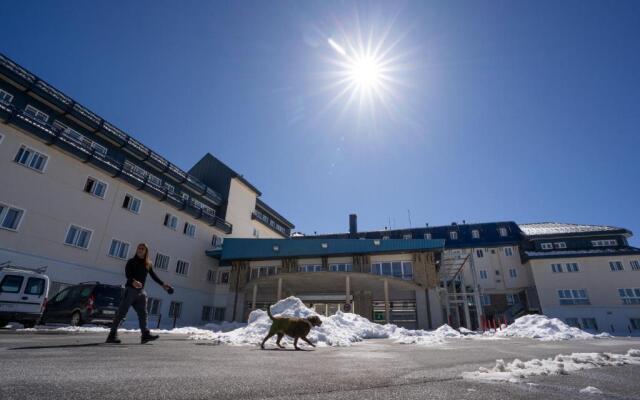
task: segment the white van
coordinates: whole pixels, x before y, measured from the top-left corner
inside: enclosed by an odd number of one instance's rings
[[[10,322],[18,322],[22,324],[27,328],[35,326],[40,320],[47,299],[49,287],[49,277],[43,273],[44,269],[36,270],[13,266],[0,267],[0,327],[4,327]]]

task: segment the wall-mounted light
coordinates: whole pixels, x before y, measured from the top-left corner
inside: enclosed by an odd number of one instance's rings
[[[279,247],[278,245],[274,245],[273,247],[273,251],[275,252],[279,251]]]
[[[328,248],[328,243],[321,243],[321,247],[325,249]]]
[[[380,240],[377,239],[373,241],[373,242],[375,246],[379,246],[380,244]]]

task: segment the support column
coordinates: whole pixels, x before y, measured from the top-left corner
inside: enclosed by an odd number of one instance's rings
[[[387,324],[390,323],[390,308],[389,297],[388,280],[384,278],[384,291],[385,311],[385,319]]]
[[[351,304],[350,295],[350,277],[348,274],[345,278],[346,293],[345,294],[345,304]]]
[[[256,283],[253,288],[252,299],[252,310],[255,310],[256,308],[256,304],[258,288],[258,284]]]
[[[443,324],[443,317],[441,295],[438,287],[434,288],[430,288],[427,293],[430,310],[430,319],[431,329],[435,329],[439,327]]]
[[[429,313],[428,308],[428,303],[425,288],[416,288],[415,291],[416,308],[417,324],[417,329],[431,329],[430,322],[428,316]]]
[[[472,324],[471,324],[469,308],[468,301],[468,295],[465,291],[465,294],[463,295],[464,305],[463,303],[465,318],[465,324],[467,329],[472,330]]]
[[[478,285],[474,291],[475,306],[477,318],[478,320],[478,328],[483,330],[483,326],[482,322],[483,318],[483,307],[481,302],[480,291],[480,286]]]
[[[282,298],[282,277],[278,278],[277,295],[277,301],[281,300]]]
[[[458,296],[457,292],[455,279],[454,279],[451,284],[452,284],[452,292],[454,300],[454,315],[456,319],[456,322],[458,326],[453,327],[457,328],[461,326],[460,320],[461,320],[460,316],[458,300]]]

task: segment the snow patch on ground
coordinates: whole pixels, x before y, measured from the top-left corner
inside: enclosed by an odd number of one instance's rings
[[[588,339],[610,337],[612,335],[606,334],[594,335],[574,327],[569,326],[562,321],[556,318],[550,318],[543,315],[526,315],[517,319],[503,330],[496,332],[496,336],[509,337],[522,337],[542,340],[544,341],[565,340]]]
[[[480,368],[476,371],[463,373],[462,378],[481,381],[497,381],[517,383],[528,377],[534,376],[565,375],[571,372],[588,369],[610,366],[633,365],[640,365],[640,350],[632,349],[625,354],[601,353],[573,353],[569,355],[558,355],[552,358],[544,359],[534,359],[527,361],[516,359],[509,363],[501,359],[496,360],[496,364],[492,369]]]
[[[596,387],[591,386],[587,386],[579,391],[579,393],[588,394],[602,394],[603,392],[599,389]]]

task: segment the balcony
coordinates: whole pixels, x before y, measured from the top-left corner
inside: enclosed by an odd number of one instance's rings
[[[286,237],[290,237],[290,230],[277,222],[266,214],[261,212],[255,209],[252,213],[251,218],[259,222],[273,230],[277,231],[277,232]]]
[[[109,155],[107,149],[79,133],[70,129],[51,125],[38,120],[21,110],[17,110],[13,105],[0,102],[0,116],[5,122],[10,123],[35,135],[47,143],[74,155],[86,163],[90,163],[106,171],[114,177],[119,177],[138,188],[152,194],[161,201],[167,201],[177,208],[183,210],[198,219],[227,233],[231,233],[232,225],[223,219],[216,216],[214,209],[195,199],[175,193],[174,187],[141,167],[124,158],[119,159]],[[212,196],[215,192],[208,193],[206,185],[202,191]],[[118,131],[114,129],[113,133],[117,135]]]

